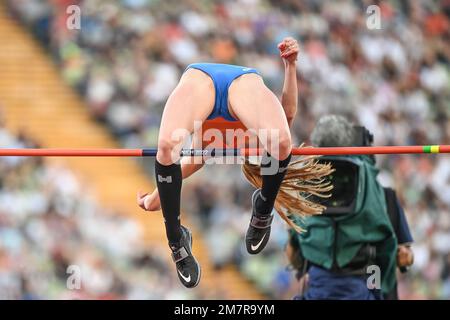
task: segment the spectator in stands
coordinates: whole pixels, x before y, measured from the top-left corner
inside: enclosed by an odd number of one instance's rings
[[[68,31],[64,28],[65,2],[34,0],[8,1],[11,10],[33,29],[36,25],[36,17],[48,19],[47,27],[41,29],[49,40],[50,49],[60,66],[63,77],[82,93],[93,115],[107,122],[125,148],[156,145],[159,122],[163,103],[187,64],[194,61],[221,61],[251,66],[261,71],[273,91],[280,92],[282,68],[271,49],[288,33],[304,42],[304,51],[298,69],[301,79],[299,89],[299,112],[302,116],[294,121],[293,137],[296,142],[307,141],[316,121],[324,114],[337,113],[363,125],[376,134],[375,145],[450,144],[450,40],[450,1],[410,1],[394,0],[380,1],[382,30],[369,30],[366,26],[366,9],[374,1],[341,1],[327,2],[283,0],[275,1],[246,0],[209,2],[182,0],[175,6],[168,1],[107,1],[99,0],[79,1],[83,15],[81,30]],[[447,239],[450,232],[448,181],[443,178],[450,169],[450,160],[445,156],[378,156],[379,177],[382,184],[394,188],[407,213],[415,243],[415,263],[408,274],[399,276],[399,294],[401,298],[450,298],[450,278],[446,269],[450,250]],[[250,189],[240,182],[236,168],[214,167],[214,175],[221,176],[221,183],[230,195],[236,195],[233,203],[224,203],[219,195],[205,192],[191,199],[187,211],[197,212],[203,202],[211,205],[202,206],[203,213],[214,217],[205,235],[224,232],[233,244],[222,255],[214,249],[214,257],[220,265],[236,262],[244,273],[264,291],[273,292],[270,288],[284,286],[286,274],[282,256],[270,253],[250,259],[241,254],[241,246],[232,241],[243,236],[241,216],[233,214],[249,208]],[[281,246],[286,239],[284,231],[276,219],[268,246]],[[185,194],[190,195],[209,180],[207,170],[186,184]],[[266,279],[257,276],[262,268],[269,271]],[[222,229],[216,227],[219,221],[224,223]]]

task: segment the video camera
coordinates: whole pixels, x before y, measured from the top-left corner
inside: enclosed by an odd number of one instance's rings
[[[322,204],[328,208],[323,213],[323,215],[340,215],[350,213],[354,211],[356,204],[356,198],[358,190],[358,183],[359,167],[351,158],[341,157],[338,158],[330,156],[325,156],[320,158],[319,162],[326,163],[330,163],[335,170],[332,174],[328,177],[334,187],[330,198],[322,198],[314,197],[313,201]],[[371,146],[373,143],[373,135],[363,126],[354,126],[354,134],[352,146]]]

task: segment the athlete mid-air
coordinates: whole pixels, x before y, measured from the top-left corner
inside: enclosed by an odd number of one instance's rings
[[[265,166],[274,166],[279,169],[272,174],[259,175],[254,171],[259,166],[244,165],[244,174],[256,186],[261,186],[252,195],[252,215],[245,239],[247,251],[251,254],[257,254],[265,247],[269,239],[275,201],[291,159],[291,142],[290,127],[297,111],[297,83],[296,64],[299,48],[297,41],[291,38],[285,38],[278,46],[285,68],[285,77],[281,101],[266,87],[261,76],[257,70],[252,68],[225,64],[203,63],[192,64],[187,67],[178,84],[168,99],[163,112],[159,134],[155,171],[157,187],[151,194],[138,193],[138,205],[145,210],[154,211],[162,209],[168,241],[180,280],[185,287],[195,287],[200,281],[200,266],[192,253],[192,236],[190,231],[180,223],[180,194],[183,180],[201,168],[202,164],[191,163],[188,158],[183,158],[180,165],[180,151],[187,136],[194,132],[194,123],[221,117],[229,121],[239,121],[246,127],[257,133],[275,130],[277,139],[271,139],[272,135],[262,137],[258,136],[260,142],[265,151],[263,162]],[[293,198],[286,191],[283,199]],[[186,134],[179,134],[174,138],[173,132],[183,132]],[[319,171],[314,174],[323,174],[326,170]],[[286,216],[281,215],[285,220],[289,222]]]

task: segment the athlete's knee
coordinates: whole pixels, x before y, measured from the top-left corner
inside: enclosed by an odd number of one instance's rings
[[[270,142],[270,147],[272,155],[280,160],[286,159],[289,155],[291,153],[292,147],[291,136],[289,131],[287,130],[281,130],[276,139],[272,139]]]
[[[280,159],[286,159],[289,155],[291,153],[292,147],[292,143],[291,136],[289,131],[288,131],[281,134],[280,139],[279,150],[280,148]]]
[[[163,136],[158,139],[158,144],[157,159],[161,164],[168,165],[173,163],[177,161],[179,159],[174,159],[174,153],[177,149],[177,148],[180,143],[180,141],[178,141],[170,137],[167,137]]]

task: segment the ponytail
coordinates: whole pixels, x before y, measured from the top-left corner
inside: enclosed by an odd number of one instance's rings
[[[309,216],[321,214],[326,208],[325,206],[314,202],[308,199],[312,195],[321,198],[328,198],[332,196],[330,192],[333,188],[331,182],[326,177],[334,171],[330,163],[318,163],[319,156],[308,156],[306,157],[301,157],[289,164],[286,174],[277,196],[274,207],[282,219],[291,227],[298,232],[303,232],[302,228],[294,222],[294,217],[303,218]],[[242,170],[247,180],[256,188],[261,188],[262,184],[262,179],[259,165],[251,164],[247,158],[244,164]]]

